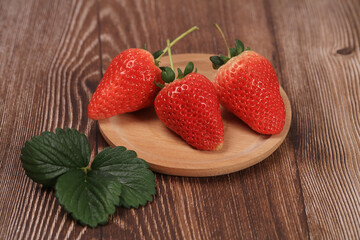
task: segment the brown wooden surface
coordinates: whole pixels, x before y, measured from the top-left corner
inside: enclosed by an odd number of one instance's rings
[[[111,1],[80,0],[76,1],[0,0],[0,239],[308,239],[360,239],[360,233],[360,50],[360,2],[356,0],[335,1],[327,0],[312,1],[271,0],[239,1],[235,0],[221,1],[164,1]],[[68,126],[84,132],[89,137],[93,154],[108,146],[100,134],[96,122],[87,118],[87,103],[112,58],[127,47],[144,47],[153,51],[163,48],[168,37],[172,39],[193,25],[198,25],[201,29],[177,44],[172,53],[226,53],[221,37],[213,27],[213,21],[222,26],[229,40],[239,38],[273,63],[281,83],[291,101],[293,113],[292,125],[288,137],[278,150],[263,162],[240,172],[218,177],[200,178],[173,177],[156,173],[157,193],[153,202],[139,209],[118,209],[107,225],[92,229],[77,225],[57,203],[53,191],[44,189],[26,177],[19,161],[20,150],[24,142],[43,131]]]

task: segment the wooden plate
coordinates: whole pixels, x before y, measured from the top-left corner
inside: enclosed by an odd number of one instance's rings
[[[284,101],[286,109],[286,122],[283,130],[280,134],[270,136],[258,134],[252,130],[234,115],[223,108],[222,112],[225,134],[225,138],[223,148],[219,151],[212,152],[196,150],[190,146],[178,136],[164,126],[157,117],[153,107],[141,110],[136,112],[123,114],[99,121],[100,131],[107,142],[112,146],[124,146],[137,152],[139,157],[147,161],[153,171],[173,175],[200,177],[220,175],[237,171],[251,166],[265,159],[278,148],[285,138],[289,130],[291,121],[291,107],[287,95],[281,87],[281,95]],[[188,61],[192,61],[198,69],[198,72],[203,74],[212,80],[215,73],[209,60],[210,54],[180,54],[178,55],[173,55],[174,66],[183,69]],[[168,58],[164,57],[161,62],[161,65],[168,65]]]

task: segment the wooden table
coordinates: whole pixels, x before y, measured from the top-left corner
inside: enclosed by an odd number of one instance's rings
[[[335,1],[325,0],[288,1],[284,0],[224,1],[165,1],[101,1],[85,0],[73,1],[1,0],[0,6],[0,239],[307,239],[360,239],[360,50],[360,2],[356,0]],[[269,59],[275,68],[281,84],[290,98],[293,112],[292,124],[288,137],[278,150],[264,161],[248,169],[224,176],[204,178],[174,177],[156,173],[157,193],[153,202],[136,210],[118,208],[108,224],[94,229],[78,225],[57,203],[53,191],[45,189],[25,176],[20,160],[20,150],[25,141],[46,130],[52,131],[58,127],[71,127],[84,132],[90,139],[93,155],[107,146],[99,131],[97,122],[87,118],[87,105],[90,98],[112,58],[125,49],[144,46],[153,51],[163,48],[167,38],[172,39],[193,25],[198,25],[201,29],[177,44],[172,53],[226,53],[223,41],[213,25],[214,21],[220,25],[229,39],[240,38],[249,46]]]

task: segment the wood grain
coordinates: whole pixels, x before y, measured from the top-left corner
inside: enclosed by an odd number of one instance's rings
[[[290,133],[296,141],[292,141],[298,166],[308,224],[311,237],[322,238],[358,239],[360,226],[360,193],[359,148],[360,144],[359,125],[360,75],[359,62],[360,18],[358,13],[360,9],[359,2],[347,1],[343,3],[332,1],[305,1],[286,12],[280,12],[276,6],[280,1],[271,6],[272,14],[279,17],[274,18],[275,34],[279,50],[279,56],[284,79],[293,79],[293,81],[286,81],[293,100],[293,104],[297,109],[294,118],[296,122]],[[291,46],[296,46],[304,46],[298,49]],[[282,4],[290,4],[289,1]]]
[[[360,239],[360,123],[360,50],[360,4],[358,0],[334,1],[330,0],[314,1],[266,0],[244,1],[227,0],[192,1],[138,0],[130,1],[94,0],[14,1],[0,1],[0,229],[0,239],[308,239]],[[213,25],[214,20],[221,26],[229,40],[238,38],[271,61],[275,68],[281,84],[289,96],[293,112],[292,125],[288,137],[277,151],[263,162],[240,172],[218,177],[200,178],[178,177],[156,174],[157,193],[152,203],[138,209],[118,209],[107,225],[92,229],[76,224],[57,203],[53,191],[41,187],[26,177],[20,163],[20,149],[25,141],[45,130],[68,126],[84,132],[89,137],[93,155],[107,146],[95,122],[87,119],[87,104],[101,77],[113,57],[126,48],[146,46],[151,52],[164,48],[167,38],[172,39],[195,24],[201,28],[173,47],[173,53],[227,53],[223,42]]]
[[[0,144],[0,181],[1,185],[0,204],[0,239],[64,239],[70,236],[74,238],[83,233],[83,227],[76,225],[57,203],[53,191],[45,190],[25,176],[19,160],[20,150],[25,141],[45,130],[53,130],[58,127],[72,127],[84,132],[95,140],[96,131],[95,124],[88,121],[86,109],[87,104],[100,76],[100,66],[98,32],[97,5],[95,1],[25,1],[15,1],[9,2],[1,1],[0,14],[2,24],[0,38],[0,76],[1,80],[0,127],[0,137],[4,140]]]

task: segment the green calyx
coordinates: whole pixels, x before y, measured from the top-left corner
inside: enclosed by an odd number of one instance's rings
[[[161,71],[162,69],[161,76],[162,80],[166,83],[164,84],[168,84],[176,80],[177,79],[181,79],[183,78],[192,72],[197,73],[197,69],[196,67],[194,71],[194,66],[193,62],[189,62],[186,66],[183,72],[180,68],[177,68],[177,73],[178,71],[177,78],[173,69],[169,67],[160,67]],[[154,80],[155,85],[156,85],[161,88],[163,88],[166,86],[162,84],[155,81]]]
[[[215,23],[215,26],[219,32],[223,39],[226,46],[228,50],[228,55],[226,56],[222,55],[216,56],[211,56],[210,58],[210,62],[211,60],[214,69],[217,69],[223,65],[227,62],[233,57],[237,56],[243,52],[251,49],[249,48],[251,47],[246,47],[246,49],[244,49],[244,43],[237,39],[235,41],[235,48],[230,48],[226,39],[225,35],[218,24]]]
[[[193,62],[189,62],[186,66],[183,73],[180,68],[177,68],[178,74],[179,75],[175,78],[174,66],[173,63],[171,49],[171,44],[169,39],[167,39],[167,49],[169,58],[170,66],[172,67],[160,67],[161,71],[162,69],[161,76],[162,80],[166,83],[170,83],[174,81],[175,79],[179,79],[183,78],[194,70],[194,66]],[[155,81],[154,80],[155,85],[161,88],[163,88],[166,86],[162,84]],[[195,74],[197,71],[197,69],[195,69]]]
[[[163,54],[163,50],[159,50],[155,52],[151,55],[153,55],[154,59],[156,59],[161,55]],[[157,63],[158,65],[158,62]]]
[[[200,28],[196,27],[198,26],[194,26],[179,36],[171,42],[168,38],[167,41],[167,46],[163,50],[159,50],[152,54],[155,60],[155,65],[157,66],[162,70],[161,75],[162,80],[166,83],[169,83],[175,80],[175,79],[179,79],[184,77],[188,74],[192,72],[194,68],[194,64],[190,61],[183,72],[178,67],[178,75],[176,78],[175,75],[173,63],[171,52],[171,47],[183,38],[192,32]],[[168,53],[171,67],[159,67],[159,65],[160,60],[165,53]],[[155,85],[161,88],[165,87],[165,85],[154,81]],[[196,68],[194,72],[197,72]]]
[[[211,55],[210,60],[214,69],[217,69],[226,63],[232,58],[236,56],[237,56],[245,51],[251,50],[250,49],[250,47],[248,47],[244,48],[244,43],[237,39],[235,41],[235,48],[230,47],[229,49],[228,47],[228,56],[225,56],[221,54],[218,56],[212,56]]]
[[[177,68],[178,73],[178,77],[176,78],[180,79],[183,78],[187,75],[193,72],[193,70],[196,74],[197,73],[197,69],[196,67],[194,71],[194,66],[193,62],[189,62],[185,68],[183,73],[180,68]]]

